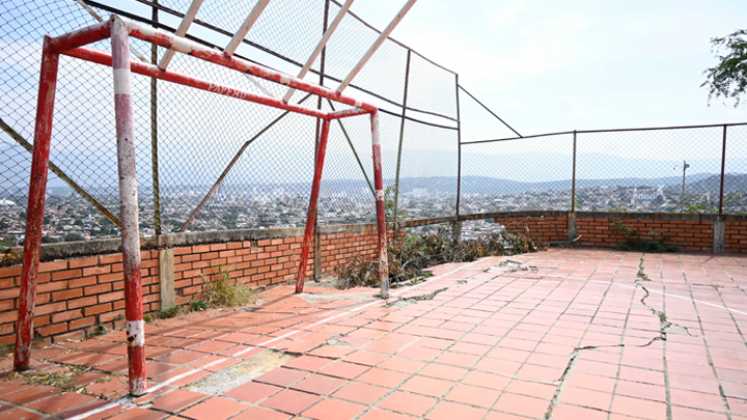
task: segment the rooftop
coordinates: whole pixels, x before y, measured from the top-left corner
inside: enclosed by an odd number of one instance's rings
[[[388,305],[368,289],[334,290],[309,287],[304,295],[294,295],[290,285],[267,290],[254,310],[210,311],[149,323],[145,334],[150,393],[136,399],[128,398],[124,333],[119,331],[85,341],[59,344],[32,352],[35,370],[68,372],[67,366],[83,366],[75,380],[87,393],[67,392],[52,386],[27,384],[19,379],[0,382],[0,418],[158,419],[176,416],[198,420],[229,419],[286,419],[296,416],[309,419],[485,419],[744,419],[747,415],[747,359],[742,331],[747,323],[747,257],[726,255],[648,254],[597,249],[553,249],[515,257],[489,257],[475,262],[437,266],[431,280],[394,291]],[[6,371],[11,369],[11,359],[1,362]]]

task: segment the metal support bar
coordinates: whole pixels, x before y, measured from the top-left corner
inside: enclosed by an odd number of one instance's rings
[[[325,118],[323,121],[315,168],[314,176],[310,198],[306,225],[302,245],[300,262],[297,276],[295,292],[302,293],[304,289],[304,283],[310,250],[314,227],[314,222],[316,217],[318,200],[319,193],[330,127],[330,120]]]
[[[151,107],[150,111],[151,127],[151,153],[152,175],[152,183],[154,206],[154,213],[155,233],[157,236],[162,234],[159,176],[158,153],[158,126],[157,97],[157,79],[151,78]],[[158,61],[157,52],[157,45],[151,44],[151,64],[155,65]],[[158,8],[152,7],[152,20],[157,23],[158,21]],[[159,0],[153,0],[157,4]]]
[[[457,73],[455,76],[455,95],[456,101],[457,123],[457,145],[458,149],[457,158],[458,159],[457,166],[457,186],[456,209],[457,218],[460,214],[461,185],[462,152],[461,143],[461,124],[460,111],[459,88],[459,77]]]
[[[224,53],[226,56],[231,57],[240,44],[253,26],[269,2],[271,0],[259,0],[255,5],[249,15],[238,30],[234,35],[225,48]]]
[[[718,214],[720,219],[723,214],[724,195],[725,173],[726,148],[727,142],[727,125],[724,125],[723,128],[722,151],[721,173],[720,176],[720,188],[719,209]]]
[[[407,2],[383,31],[374,43],[354,67],[348,75],[338,87],[335,91],[339,94],[350,84],[355,76],[361,71],[363,67],[388,37],[398,24],[412,7],[417,0],[408,0]]]
[[[104,216],[118,227],[121,226],[119,219],[115,216],[105,207],[83,189],[83,188],[70,178],[58,167],[53,162],[49,162],[49,169],[75,191],[90,204],[103,214]],[[25,148],[28,152],[33,154],[33,146],[11,127],[0,118],[0,128],[20,145]]]
[[[576,173],[577,151],[577,133],[575,130],[573,133],[573,155],[572,178],[572,184],[571,211],[574,212],[576,211]]]
[[[143,305],[141,282],[141,271],[137,184],[131,85],[131,76],[129,50],[129,38],[126,24],[116,18],[112,23],[111,30],[112,60],[117,144],[120,208],[122,223],[122,243],[125,302],[125,330],[127,338],[128,358],[129,390],[133,396],[144,395],[146,388],[146,375],[144,341]]]
[[[93,19],[99,22],[104,22],[104,19],[82,0],[75,0]],[[130,50],[137,58],[143,62],[147,62],[147,59],[142,55],[133,47],[131,46]],[[153,12],[152,16],[153,20],[157,23],[158,22],[157,15],[157,8],[153,6]],[[158,5],[158,0],[154,0],[154,4]]]
[[[411,50],[407,49],[406,68],[404,83],[403,101],[399,139],[395,177],[394,200],[394,212],[393,216],[394,228],[394,236],[393,240],[396,242],[399,236],[398,215],[398,208],[399,186],[401,162],[406,115],[407,100],[408,96],[409,78],[411,58]]]
[[[237,152],[216,181],[209,191],[190,215],[185,223],[180,227],[179,232],[184,232],[192,222],[196,216],[206,204],[215,192],[249,145],[257,139],[282,119],[290,113],[290,111],[286,111],[270,123],[251,138],[245,142],[241,148]],[[299,102],[299,104],[312,96],[309,94]]]
[[[386,230],[386,222],[383,179],[380,137],[379,118],[378,112],[373,112],[371,116],[372,148],[374,175],[377,220],[378,242],[379,270],[381,286],[381,299],[389,299],[389,277],[387,247]]]
[[[313,63],[325,47],[325,46],[352,4],[354,0],[347,0],[342,7],[329,27],[325,29],[323,36],[299,73],[297,77],[301,79],[306,75]],[[282,100],[287,103],[291,98],[295,91],[295,89],[290,89]],[[325,16],[325,20],[326,22],[328,7],[328,3],[326,3]],[[320,77],[323,77],[323,69],[320,74]]]
[[[514,129],[507,123],[490,109],[469,92],[461,86],[459,84],[458,87],[483,108],[487,111],[515,134],[519,137],[524,137]]]
[[[50,49],[50,38],[45,36],[42,55],[35,127],[34,142],[28,199],[20,293],[19,298],[14,357],[14,371],[23,371],[30,367],[30,350],[33,337],[33,327],[39,265],[40,259],[44,211],[55,97],[58,69],[59,55]]]
[[[337,119],[339,125],[353,153],[360,168],[372,194],[375,198],[375,191],[368,177],[361,160],[343,123],[341,119]],[[328,100],[328,103],[334,112],[335,108],[332,101]]]
[[[176,36],[181,37],[185,36],[189,27],[194,19],[199,9],[202,4],[203,0],[193,0],[179,25],[176,32]],[[163,56],[158,66],[160,69],[165,70],[168,66],[175,53],[175,49],[170,48]]]
[[[322,279],[322,266],[321,235],[318,226],[318,215],[316,215],[314,222],[314,272],[313,277],[316,282]],[[326,58],[326,47],[321,48],[321,59],[319,77],[319,85],[324,87],[324,82]],[[314,162],[315,166],[318,157],[318,153],[320,138],[320,119],[316,118],[316,124],[314,154]],[[330,0],[325,0],[324,5],[324,14],[322,32],[323,36],[327,32],[329,12]],[[322,110],[322,97],[317,97],[317,109]],[[288,99],[283,100],[287,102]]]

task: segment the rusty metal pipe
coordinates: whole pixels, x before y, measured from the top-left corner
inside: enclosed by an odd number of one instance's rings
[[[328,139],[330,128],[330,119],[324,119],[323,121],[315,168],[314,176],[308,210],[307,219],[301,253],[301,258],[297,275],[295,293],[302,293],[304,289],[304,283],[310,250],[311,241],[313,236],[314,226],[314,222],[316,218],[318,199]]]
[[[33,328],[36,294],[43,228],[43,223],[52,129],[59,56],[51,47],[49,37],[45,37],[43,47],[35,126],[34,142],[28,199],[22,271],[14,356],[14,371],[23,371],[30,367],[30,350],[33,337]]]
[[[113,19],[111,29],[112,59],[117,144],[120,208],[124,278],[125,276],[125,330],[127,338],[128,356],[129,391],[135,397],[146,393],[146,377],[144,343],[143,303],[141,283],[141,267],[137,185],[131,85],[131,73],[129,45],[129,38],[126,26],[120,19]]]
[[[389,299],[389,278],[387,248],[386,229],[386,221],[382,167],[382,161],[379,124],[379,113],[374,111],[371,115],[372,148],[374,171],[374,177],[376,204],[377,222],[379,270],[381,286],[381,299]]]

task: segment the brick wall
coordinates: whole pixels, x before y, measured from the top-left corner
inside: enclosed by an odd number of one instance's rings
[[[82,338],[88,329],[101,325],[109,328],[122,326],[124,322],[124,279],[121,253],[106,255],[64,259],[40,263],[35,316],[35,337],[42,343]],[[174,286],[177,304],[183,305],[193,299],[203,297],[204,276],[215,279],[221,265],[228,272],[232,280],[256,287],[275,285],[295,281],[303,236],[287,237],[227,242],[174,247]],[[375,259],[378,239],[374,225],[353,225],[334,229],[335,233],[321,234],[322,272],[323,277],[333,274],[335,266],[346,262],[356,254]],[[21,266],[0,267],[0,344],[13,343],[20,285]],[[141,252],[144,309],[146,313],[157,310],[160,306],[159,250]],[[306,279],[314,278],[314,247],[312,243]],[[393,238],[393,231],[388,231],[388,238]],[[400,238],[405,235],[401,229]]]
[[[646,239],[652,239],[651,231],[657,232],[656,240],[666,245],[674,245],[683,251],[700,251],[709,252],[713,250],[713,222],[707,221],[653,219],[629,218],[611,218],[583,217],[579,215],[577,219],[577,235],[583,235],[577,244],[581,246],[611,247],[626,241],[626,235],[631,235],[635,238]],[[616,229],[612,224],[616,222],[630,228],[632,232],[626,232]]]
[[[533,238],[545,242],[567,241],[567,217],[563,215],[555,216],[537,216],[515,217],[497,218],[493,220],[505,226],[507,231],[514,234],[525,233],[525,227],[528,228],[528,233]]]
[[[743,253],[747,253],[747,222],[725,222],[724,232],[725,234],[725,252]]]

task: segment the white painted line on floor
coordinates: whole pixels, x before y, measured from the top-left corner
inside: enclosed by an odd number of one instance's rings
[[[747,312],[729,308],[719,305],[699,300],[663,292],[647,288],[650,293],[656,293],[665,296],[698,303],[725,310],[747,316]],[[576,277],[553,275],[543,275],[543,277],[562,278],[566,279],[583,281],[604,284],[611,284],[615,286],[628,288],[631,289],[636,289],[636,286],[608,281],[596,280]]]
[[[66,419],[69,420],[81,420],[96,414],[100,413],[128,402],[128,397],[123,397],[108,404],[104,405],[92,410],[73,417]]]

